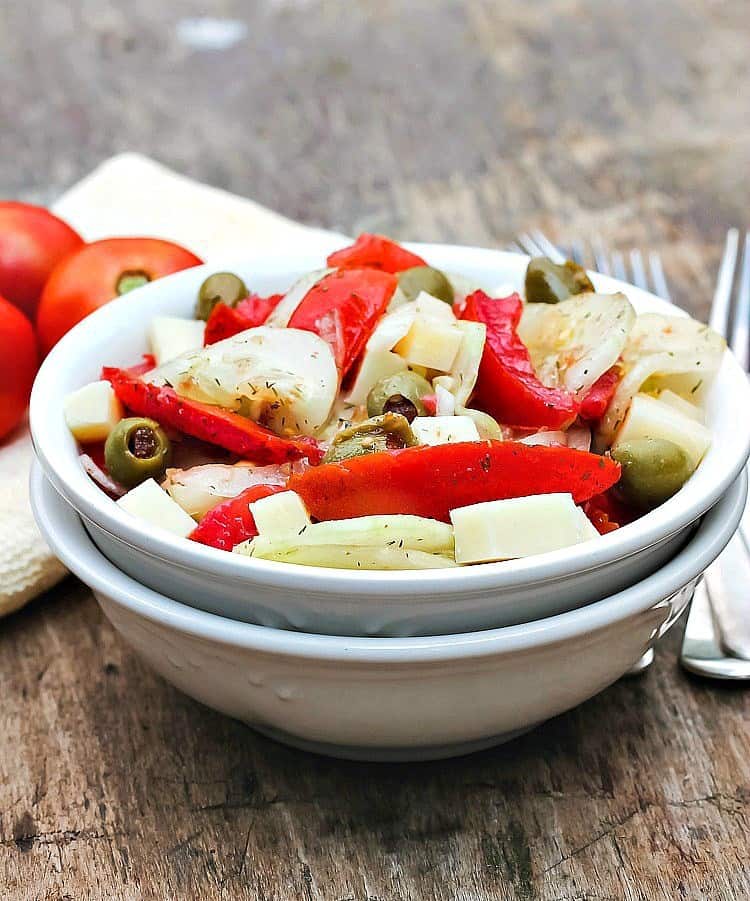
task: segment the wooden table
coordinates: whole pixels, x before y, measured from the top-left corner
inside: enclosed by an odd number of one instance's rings
[[[52,1],[36,4],[1,1],[0,6],[0,190],[7,195],[48,202],[105,156],[122,149],[139,149],[204,180],[247,194],[293,217],[348,230],[379,229],[398,236],[498,246],[524,228],[538,224],[559,238],[602,236],[615,247],[657,247],[678,300],[705,312],[726,226],[747,223],[750,205],[749,20],[746,0],[600,3],[595,0],[327,3],[310,0],[94,3]],[[85,588],[72,580],[1,625],[0,872],[3,899],[180,899],[371,899],[544,899],[742,899],[750,897],[747,832],[750,827],[750,696],[747,691],[692,680],[677,668],[678,629],[660,647],[656,664],[644,678],[620,682],[595,699],[505,747],[456,761],[410,766],[346,764],[287,750],[183,697],[145,669],[113,632]],[[200,14],[244,21],[246,36],[224,51],[195,51],[180,41],[177,22]]]

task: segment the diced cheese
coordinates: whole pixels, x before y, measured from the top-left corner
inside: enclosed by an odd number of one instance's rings
[[[436,445],[461,442],[479,441],[480,437],[476,425],[470,417],[449,415],[450,416],[416,417],[412,423],[412,431],[417,440],[423,445]]]
[[[259,534],[268,539],[282,538],[289,535],[297,536],[312,523],[301,499],[294,491],[285,491],[257,500],[249,505],[252,514]]]
[[[669,440],[681,447],[692,461],[693,467],[697,467],[711,444],[711,433],[705,426],[670,405],[645,394],[637,394],[633,399],[626,418],[615,438],[614,447],[628,441],[644,438],[655,438]]]
[[[658,400],[673,407],[692,419],[704,424],[704,417],[703,412],[700,407],[686,400],[670,389],[664,389],[658,395]]]
[[[455,322],[456,318],[453,312],[451,305],[425,291],[421,291],[415,300],[415,311],[419,314],[432,317],[449,322]]]
[[[66,397],[64,404],[64,415],[69,429],[78,441],[85,443],[105,440],[112,429],[124,415],[123,407],[108,381],[97,381],[84,386]]]
[[[462,331],[453,323],[418,314],[406,335],[395,345],[394,350],[409,363],[444,372],[449,372],[456,358],[463,336]]]
[[[450,515],[454,528],[456,561],[461,564],[485,562],[519,558],[555,550],[580,543],[592,537],[589,521],[575,504],[571,495],[560,493],[491,501],[451,510]]]
[[[363,360],[351,391],[346,399],[348,403],[358,406],[366,403],[368,394],[376,382],[407,369],[407,365],[404,359],[388,350],[376,350],[371,352],[367,352]]]
[[[204,321],[164,316],[155,316],[151,322],[149,334],[149,339],[152,352],[158,365],[175,358],[186,352],[203,346],[205,327]]]
[[[184,510],[152,479],[148,479],[131,490],[117,501],[118,505],[127,512],[153,525],[169,531],[181,537],[187,537],[195,528],[195,523],[191,516]]]

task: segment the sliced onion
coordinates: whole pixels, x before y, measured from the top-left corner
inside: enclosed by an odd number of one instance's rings
[[[517,440],[520,443],[528,445],[551,446],[567,446],[567,439],[566,432],[562,431],[541,431]]]
[[[110,475],[100,468],[96,462],[87,454],[81,454],[79,457],[81,464],[86,472],[99,487],[103,489],[110,497],[117,499],[123,496],[127,493],[128,489],[115,481]]]
[[[297,280],[268,317],[266,324],[278,327],[286,327],[291,317],[307,293],[320,281],[327,275],[335,270],[328,268],[307,273]]]
[[[648,313],[639,315],[622,355],[622,364],[625,373],[601,422],[595,440],[596,448],[601,451],[608,447],[629,409],[632,399],[648,381],[649,387],[670,389],[693,402],[709,385],[720,366],[726,345],[723,338],[707,326],[689,317],[669,316]]]
[[[570,298],[554,305],[535,303],[525,305],[518,331],[521,339],[528,348],[537,374],[544,383],[551,387],[562,387],[579,397],[584,396],[601,375],[613,366],[622,353],[636,318],[635,310],[623,293],[607,295],[588,293]]]
[[[289,464],[258,467],[242,463],[233,465],[221,464],[211,464],[195,466],[185,470],[169,469],[162,486],[179,505],[192,516],[198,519],[221,502],[238,495],[247,488],[259,484],[277,486],[285,486],[293,470],[293,465]]]

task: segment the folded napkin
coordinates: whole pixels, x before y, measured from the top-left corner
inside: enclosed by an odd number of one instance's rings
[[[71,224],[88,241],[120,235],[158,236],[184,245],[204,259],[254,253],[294,241],[319,250],[322,258],[345,237],[332,232],[300,225],[249,200],[188,179],[147,158],[136,154],[121,154],[107,161],[67,192],[53,205],[53,211]],[[60,580],[66,571],[47,549],[36,527],[28,501],[28,479],[32,450],[27,428],[22,427],[0,447],[0,616],[13,612]]]

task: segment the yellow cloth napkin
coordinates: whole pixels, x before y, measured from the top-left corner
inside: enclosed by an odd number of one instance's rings
[[[127,153],[111,158],[63,195],[52,208],[90,241],[120,235],[136,235],[160,237],[181,243],[206,260],[273,249],[292,240],[320,250],[322,260],[335,245],[346,239],[342,235],[300,225],[251,201],[187,178],[141,155]],[[55,584],[66,572],[45,546],[33,520],[28,497],[28,478],[32,451],[28,431],[23,427],[0,446],[0,616],[13,612]]]

